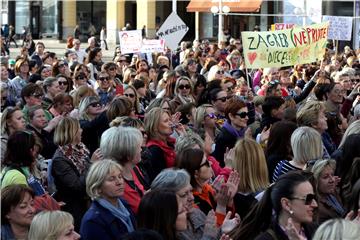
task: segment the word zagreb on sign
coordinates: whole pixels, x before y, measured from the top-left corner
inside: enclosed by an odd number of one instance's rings
[[[243,32],[242,36],[245,58],[246,67],[249,68],[275,67],[288,66],[313,62],[322,58],[326,48],[329,23],[324,23],[316,24],[305,27],[297,27],[290,29],[276,31],[260,32]]]

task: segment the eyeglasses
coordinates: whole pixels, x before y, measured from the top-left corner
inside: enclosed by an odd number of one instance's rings
[[[208,118],[213,119],[217,118],[216,114],[214,113],[208,113],[210,114],[206,114],[205,117],[210,117]]]
[[[101,81],[106,81],[104,80],[109,81],[109,77],[99,77],[100,82]]]
[[[125,93],[124,96],[131,98],[134,98],[135,96],[135,94],[130,94],[132,93],[128,94]]]
[[[233,97],[231,96],[227,96],[225,97],[218,98],[215,100],[221,100],[219,101],[225,102]]]
[[[311,205],[314,199],[316,202],[316,196],[313,194],[307,194],[304,198],[298,197],[292,197],[288,199],[295,200],[293,199],[301,200],[305,202],[305,205]]]
[[[203,166],[210,167],[210,163],[207,159],[204,163],[200,164],[199,168],[198,169],[202,168]]]
[[[235,115],[240,117],[241,118],[245,118],[250,114],[247,112],[239,112],[241,113],[236,113]]]
[[[101,107],[101,103],[99,102],[95,102],[90,104],[89,105],[89,106],[94,107]]]
[[[220,70],[215,73],[217,74],[224,74],[224,71],[222,70]]]
[[[85,78],[86,77],[82,75],[78,75],[80,76],[76,77],[76,80],[84,80]]]
[[[68,82],[66,81],[58,81],[58,84],[61,85],[68,85]]]
[[[32,96],[39,99],[43,97],[43,94],[39,93],[37,94],[32,94]]]
[[[185,89],[189,89],[192,87],[189,85],[179,85],[178,88],[179,89],[181,90]]]

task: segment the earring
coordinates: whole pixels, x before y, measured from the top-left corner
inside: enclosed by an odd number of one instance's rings
[[[293,215],[295,213],[291,210],[289,210],[290,215]]]

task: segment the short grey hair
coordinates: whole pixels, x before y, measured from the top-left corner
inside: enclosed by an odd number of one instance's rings
[[[179,136],[176,141],[175,146],[175,153],[178,154],[184,150],[186,149],[193,148],[195,144],[196,145],[198,145],[202,150],[204,147],[204,140],[197,134],[193,132],[192,133],[188,133],[184,135]]]
[[[117,127],[112,127],[108,129],[103,133],[101,137],[100,148],[102,154],[104,158],[110,158],[116,161],[122,165],[130,161],[135,157],[138,146],[142,144],[143,140],[142,133],[138,129],[131,127],[124,127],[121,126]]]
[[[105,160],[98,161],[91,165],[91,166],[87,175],[86,180],[86,191],[89,197],[93,200],[98,198],[101,197],[100,191],[99,191],[106,178],[112,170],[117,169],[121,172],[122,172],[122,168],[119,164],[112,160],[108,159],[103,159]]]
[[[151,190],[160,190],[169,189],[175,192],[177,192],[183,188],[190,184],[190,175],[183,169],[166,169],[162,171],[161,171],[153,181],[151,184]]]
[[[312,128],[304,126],[296,129],[293,133],[291,137],[291,145],[293,152],[294,157],[293,159],[302,163],[306,163],[310,160],[322,159],[323,153],[323,146],[321,136],[319,132]]]

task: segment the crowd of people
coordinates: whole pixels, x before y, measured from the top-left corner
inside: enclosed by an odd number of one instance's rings
[[[34,42],[30,36],[27,45],[22,48],[15,60],[1,57],[1,239],[87,239],[162,239],[166,240],[211,239],[284,239],[295,240],[356,239],[360,234],[360,51],[345,47],[344,51],[335,51],[328,46],[322,61],[288,67],[274,68],[246,69],[241,40],[233,38],[219,44],[203,41],[181,42],[178,52],[122,54],[117,46],[112,61],[104,62],[95,37],[89,37],[87,47],[83,47],[79,39],[69,37],[64,55],[60,56],[47,50],[43,41]]]

